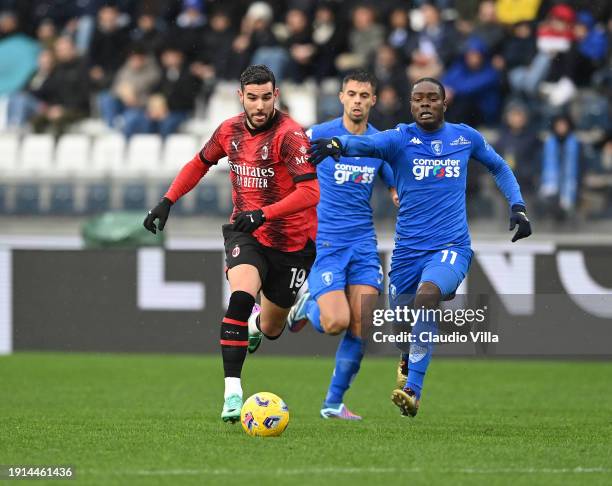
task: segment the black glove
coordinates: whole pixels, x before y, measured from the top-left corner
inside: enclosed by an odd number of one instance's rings
[[[253,211],[244,211],[237,213],[236,217],[235,217],[232,230],[237,231],[251,233],[265,223],[265,217],[262,209],[258,209]]]
[[[512,205],[512,213],[510,219],[510,225],[509,230],[512,231],[518,223],[518,228],[511,241],[514,242],[520,239],[528,237],[532,234],[531,226],[529,221],[526,215],[526,207],[518,205]]]
[[[315,166],[322,162],[326,157],[330,156],[336,160],[338,160],[342,154],[342,147],[339,138],[335,137],[331,139],[322,138],[311,141],[311,147],[309,151],[310,157],[310,163]]]
[[[168,198],[164,197],[154,208],[149,211],[143,223],[144,227],[148,230],[154,234],[156,234],[157,230],[163,231],[164,228],[169,215],[170,209],[173,203]],[[155,219],[160,219],[157,227],[155,223]]]

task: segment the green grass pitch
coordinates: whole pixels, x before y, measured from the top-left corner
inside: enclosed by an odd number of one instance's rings
[[[272,391],[285,399],[291,411],[290,425],[281,438],[252,438],[243,433],[240,424],[224,424],[219,417],[222,404],[222,365],[218,356],[97,355],[20,353],[0,358],[0,464],[69,464],[75,466],[77,484],[369,484],[612,484],[612,363],[434,359],[426,383],[426,390],[417,419],[402,418],[388,399],[394,383],[395,360],[365,358],[361,372],[347,396],[349,407],[366,418],[360,423],[325,421],[317,416],[332,368],[331,358],[274,358],[257,355],[248,358],[243,378],[246,396],[259,391]]]

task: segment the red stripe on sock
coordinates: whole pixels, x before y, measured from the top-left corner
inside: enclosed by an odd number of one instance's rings
[[[226,317],[224,317],[222,321],[223,323],[241,326],[246,326],[249,324],[246,322],[233,319]]]
[[[244,347],[248,346],[249,343],[248,340],[244,341],[232,340],[227,340],[221,339],[220,342],[221,345],[229,346]]]

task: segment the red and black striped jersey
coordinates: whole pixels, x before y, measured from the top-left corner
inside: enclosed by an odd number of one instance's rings
[[[294,191],[296,183],[316,178],[316,169],[308,161],[309,139],[299,125],[286,114],[277,110],[271,122],[261,129],[252,129],[246,125],[246,115],[242,113],[225,121],[219,126],[200,152],[200,157],[205,163],[214,164],[227,155],[230,168],[230,176],[233,188],[232,197],[234,207],[231,222],[238,212],[258,209],[276,203]],[[295,251],[303,249],[308,239],[316,230],[316,210],[315,207],[267,222],[252,234],[263,245],[283,251]]]

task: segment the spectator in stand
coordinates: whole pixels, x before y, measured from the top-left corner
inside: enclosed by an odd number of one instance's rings
[[[10,95],[8,102],[8,124],[9,128],[19,129],[25,125],[34,115],[43,113],[49,103],[53,101],[52,95],[57,91],[57,85],[55,72],[55,58],[52,50],[48,49],[43,49],[38,56],[38,68],[30,80],[22,91]]]
[[[55,25],[51,19],[43,19],[39,25],[36,30],[36,36],[41,46],[48,49],[52,49],[55,42],[58,36],[57,29]]]
[[[519,101],[510,101],[506,107],[504,115],[504,123],[499,133],[499,137],[495,146],[496,150],[508,163],[512,169],[519,183],[522,193],[526,197],[533,197],[536,192],[541,171],[541,144],[530,122],[530,114],[527,105]]]
[[[504,29],[497,19],[496,9],[494,0],[483,0],[478,7],[478,12],[477,21],[471,35],[480,38],[486,46],[488,51],[491,55],[495,55],[500,51],[505,35]]]
[[[24,0],[16,0],[15,4],[21,4],[28,5],[28,9],[30,14],[27,25],[24,24],[29,33],[45,19],[49,19],[59,28],[69,28],[69,24],[71,20],[77,18],[79,13],[78,2],[74,0],[32,0],[28,1]],[[66,31],[63,35],[71,32]]]
[[[394,128],[400,123],[404,123],[406,119],[406,114],[396,88],[390,83],[385,85],[381,85],[378,91],[377,101],[370,112],[369,121],[374,127],[381,131]]]
[[[346,43],[344,33],[342,27],[337,20],[336,15],[330,3],[322,3],[317,6],[314,17],[312,38],[316,48],[315,60],[313,63],[314,74],[317,81],[335,76],[337,73],[335,67],[335,59],[345,48]]]
[[[568,102],[575,92],[575,87],[570,77],[573,67],[571,52],[574,35],[573,28],[576,14],[572,8],[564,4],[558,4],[553,7],[539,26],[537,30],[537,53],[530,65],[514,69],[509,75],[510,85],[515,92],[521,92],[531,97],[535,96],[539,90],[546,96],[549,103],[555,106],[560,106]],[[547,80],[549,84],[541,84]]]
[[[23,88],[37,68],[37,58],[40,50],[40,46],[35,40],[19,31],[18,20],[17,15],[13,12],[0,12],[0,74],[0,98],[17,92]]]
[[[403,8],[399,7],[393,9],[389,17],[389,22],[390,30],[386,40],[388,44],[399,52],[403,52],[412,34],[410,28],[410,21],[408,11]]]
[[[32,120],[33,129],[38,133],[48,129],[57,136],[61,135],[69,124],[86,117],[89,111],[89,84],[87,80],[87,67],[85,61],[78,54],[72,38],[67,36],[62,36],[56,41],[54,50],[57,63],[53,75],[54,79],[53,88],[48,94],[48,103],[43,107],[44,109],[35,115]]]
[[[608,131],[604,138],[596,145],[598,152],[597,157],[590,165],[584,179],[585,189],[589,189],[592,196],[595,195],[594,202],[596,204],[591,204],[591,215],[598,217],[612,217],[612,131]]]
[[[263,64],[269,67],[275,74],[277,82],[281,82],[285,75],[289,61],[289,57],[285,48],[281,46],[272,31],[272,24],[274,13],[269,4],[260,0],[250,5],[242,21],[240,34],[236,38],[233,44],[234,58],[239,69],[233,77],[237,78],[244,67],[249,64]]]
[[[316,53],[316,47],[312,40],[312,34],[309,20],[307,14],[302,10],[296,8],[288,9],[286,16],[285,24],[288,34],[284,44],[289,54],[289,60],[287,77],[294,82],[298,83],[309,77],[312,72],[312,61]]]
[[[204,38],[206,30],[206,17],[203,12],[204,10],[204,0],[183,0],[182,4],[183,9],[176,19],[175,25],[169,30],[169,36],[177,46],[181,48],[189,62],[194,61],[204,48]]]
[[[465,51],[461,59],[452,64],[442,79],[449,104],[447,115],[448,121],[462,122],[471,125],[478,125],[482,123],[492,125],[498,122],[501,99],[501,90],[500,75],[491,63],[485,44],[478,37],[472,37],[466,42]]]
[[[101,117],[110,128],[121,129],[126,137],[143,130],[142,121],[148,98],[160,81],[160,70],[155,59],[143,44],[133,44],[127,59],[116,75],[110,90],[102,93],[98,97],[98,106]]]
[[[131,42],[147,46],[148,50],[158,56],[161,52],[162,47],[164,40],[164,33],[161,21],[152,13],[153,11],[143,7],[136,18],[136,25],[130,32],[130,36]]]
[[[546,74],[540,86],[540,93],[545,96],[547,103],[554,107],[560,107],[566,105],[573,97],[577,89],[572,78],[576,68],[576,60],[574,44],[575,40],[574,27],[576,16],[574,9],[566,4],[558,4],[553,7],[549,13],[547,20],[538,28],[538,49],[549,54],[549,66]],[[558,46],[554,43],[561,41]]]
[[[201,86],[200,81],[191,74],[184,53],[180,47],[169,44],[164,48],[161,56],[162,74],[161,80],[154,93],[148,100],[146,111],[144,133],[157,133],[164,137],[176,132],[179,127],[189,116],[195,108],[195,101]]]
[[[496,12],[498,20],[501,24],[512,25],[521,22],[531,22],[535,20],[541,5],[541,0],[496,0]]]
[[[503,43],[500,56],[495,57],[494,65],[499,69],[503,69],[509,72],[518,67],[527,66],[531,63],[536,53],[536,42],[532,26],[529,22],[524,21],[513,25],[508,36]]]
[[[406,46],[406,58],[411,60],[406,73],[411,83],[423,77],[439,77],[445,67],[451,63],[457,52],[459,37],[453,26],[442,22],[438,8],[434,4],[424,3],[420,9],[424,23],[423,29],[411,38]]]
[[[403,91],[407,91],[407,78],[404,69],[400,63],[396,50],[387,44],[383,44],[378,48],[374,62],[370,69],[381,84],[390,84],[394,87],[396,94]]]
[[[379,46],[383,44],[385,37],[384,27],[376,22],[376,13],[373,7],[366,5],[359,5],[354,10],[352,16],[352,24],[348,33],[348,51],[339,55],[336,60],[336,66],[339,72],[344,72],[365,67],[372,61]]]
[[[99,9],[97,16],[97,24],[91,40],[88,53],[90,66],[89,77],[95,90],[105,89],[109,87],[118,69],[124,62],[127,54],[126,50],[130,43],[129,32],[122,22],[119,9],[113,4],[106,4]]]
[[[543,152],[541,182],[539,193],[543,199],[546,212],[551,215],[558,221],[563,221],[575,212],[577,201],[578,188],[580,176],[580,148],[579,143],[573,131],[573,123],[569,116],[562,114],[552,119],[552,130],[545,140]]]
[[[232,44],[236,35],[232,27],[231,19],[227,11],[220,9],[210,15],[210,28],[206,33],[204,39],[204,48],[195,62],[191,64],[191,70],[192,74],[199,78],[207,87],[207,91],[212,91],[215,80],[226,80],[232,78],[232,68],[231,64],[235,61],[232,51]]]
[[[574,32],[577,42],[574,52],[575,59],[574,70],[572,74],[572,80],[579,86],[589,86],[593,73],[602,67],[605,63],[608,46],[608,41],[605,29],[596,23],[592,14],[587,11],[580,11],[577,15],[577,20],[574,28]]]

